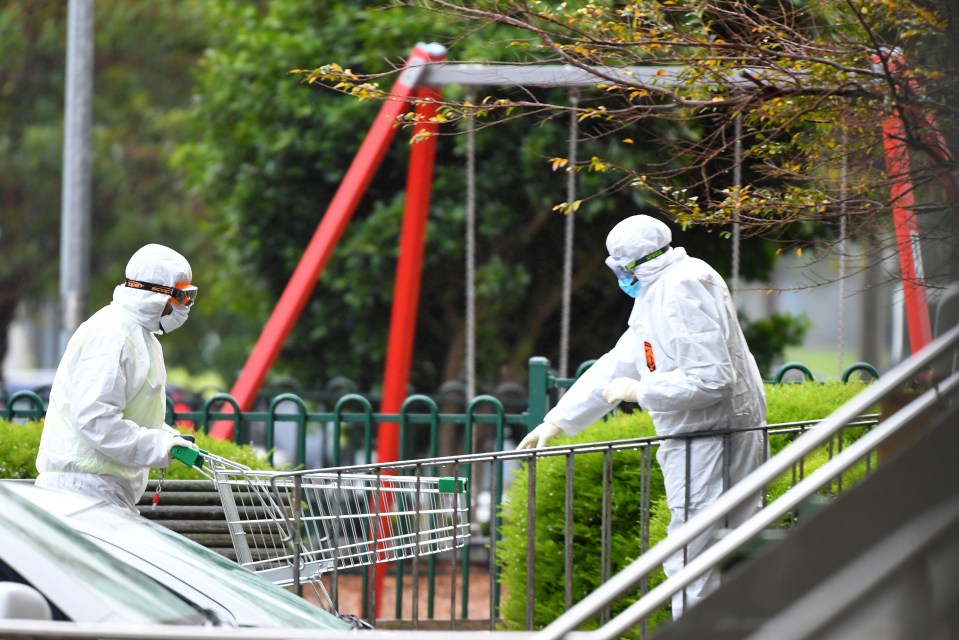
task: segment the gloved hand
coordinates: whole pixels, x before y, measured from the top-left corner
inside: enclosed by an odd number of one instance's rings
[[[530,432],[517,446],[517,450],[537,448],[547,446],[549,440],[558,435],[561,435],[565,433],[561,428],[548,422],[544,422],[539,425]]]
[[[190,441],[179,435],[177,435],[172,437],[168,446],[168,455],[172,455],[172,450],[174,446],[180,446],[193,449],[198,449],[198,446],[194,442]]]
[[[603,397],[611,404],[621,401],[637,403],[638,392],[640,381],[629,378],[621,377],[615,379],[607,385],[603,392]]]

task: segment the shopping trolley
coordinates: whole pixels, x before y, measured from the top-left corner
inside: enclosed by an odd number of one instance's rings
[[[314,580],[331,571],[425,556],[461,548],[469,543],[468,478],[462,477],[403,476],[382,474],[315,471],[290,472],[258,471],[202,450],[174,447],[174,457],[213,481],[221,499],[238,562],[280,586],[289,586],[296,581]]]

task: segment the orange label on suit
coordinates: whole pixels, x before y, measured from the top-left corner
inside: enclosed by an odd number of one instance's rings
[[[649,371],[651,372],[655,371],[656,367],[654,355],[652,345],[648,341],[644,341],[644,344],[646,363]]]

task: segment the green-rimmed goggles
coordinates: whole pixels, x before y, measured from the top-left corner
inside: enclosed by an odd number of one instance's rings
[[[196,286],[189,283],[178,283],[172,286],[164,285],[129,279],[125,279],[125,286],[136,289],[154,292],[169,296],[177,303],[187,307],[192,307],[195,303],[198,290]]]
[[[624,277],[632,277],[634,269],[642,264],[661,256],[670,249],[670,245],[665,246],[637,259],[610,256],[606,259],[605,263],[614,273],[618,279]]]

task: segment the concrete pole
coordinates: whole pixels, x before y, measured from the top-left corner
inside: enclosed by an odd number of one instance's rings
[[[569,376],[569,345],[571,329],[571,306],[574,238],[575,228],[575,211],[571,206],[565,218],[564,241],[564,251],[562,279],[561,324],[559,370],[559,376],[565,378]],[[570,206],[576,201],[577,176],[575,170],[577,160],[578,140],[578,110],[579,92],[574,88],[570,93],[570,114],[569,129],[566,201]]]
[[[734,304],[740,288],[741,236],[739,208],[737,204],[734,215],[732,234],[732,250],[730,291]],[[737,112],[734,123],[735,129],[733,179],[737,192],[741,193],[742,183],[742,121],[741,114]]]
[[[90,236],[92,128],[94,25],[94,0],[69,0],[66,64],[66,78],[61,222],[60,280],[62,324],[60,349],[62,353],[69,338],[85,318],[89,283],[89,243]]]

